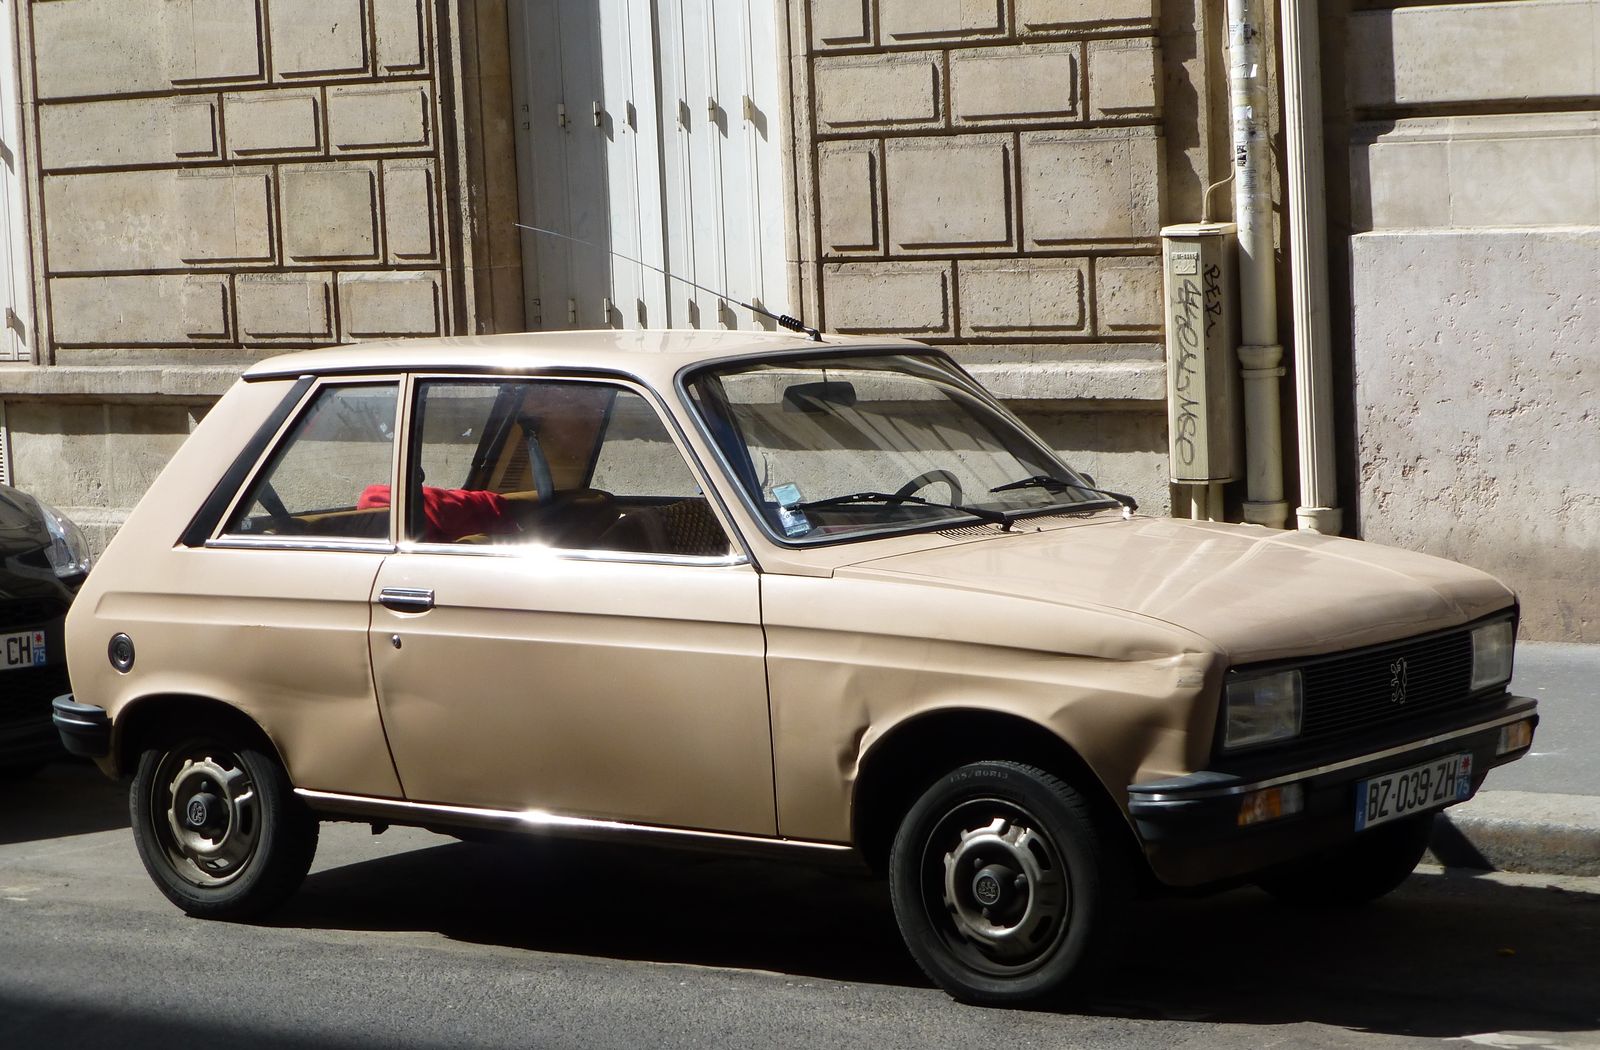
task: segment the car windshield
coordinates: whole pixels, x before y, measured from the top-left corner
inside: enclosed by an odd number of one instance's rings
[[[689,397],[752,505],[775,536],[789,543],[818,543],[913,529],[985,522],[1005,524],[1026,513],[1108,502],[1105,495],[1092,489],[946,359],[931,355],[844,355],[739,364],[699,371],[688,382]]]

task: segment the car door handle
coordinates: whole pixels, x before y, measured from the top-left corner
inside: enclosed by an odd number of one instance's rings
[[[383,588],[379,594],[379,603],[392,610],[403,612],[424,612],[434,608],[434,592],[430,589],[404,588]]]

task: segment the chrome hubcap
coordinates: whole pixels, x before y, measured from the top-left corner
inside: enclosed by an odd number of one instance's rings
[[[156,801],[156,824],[167,855],[175,870],[187,880],[206,887],[224,884],[238,876],[254,854],[259,839],[260,817],[257,796],[251,779],[236,755],[207,748],[193,748],[167,754],[155,779],[161,795]]]
[[[1038,965],[1050,955],[1063,934],[1071,906],[1071,890],[1058,849],[1029,813],[1000,800],[985,800],[961,805],[941,819],[931,837],[925,864],[925,893],[934,916],[948,944],[971,965],[986,972],[1013,975]]]

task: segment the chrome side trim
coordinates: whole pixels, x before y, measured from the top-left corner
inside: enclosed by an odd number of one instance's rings
[[[206,540],[202,547],[210,549],[312,550],[392,554],[396,551],[395,545],[387,541],[358,541],[334,539],[299,538],[289,539],[249,538],[230,535]]]
[[[1141,790],[1140,785],[1130,785],[1127,790],[1140,803],[1185,801],[1237,795],[1340,771],[1475,734],[1525,720],[1534,715],[1536,709],[1529,707],[1515,713],[1502,715],[1482,723],[1344,760],[1271,778],[1220,788],[1173,792],[1152,792]]]
[[[344,817],[384,819],[403,824],[472,826],[533,832],[544,831],[583,837],[612,839],[640,834],[660,843],[687,846],[712,846],[753,852],[767,850],[807,850],[835,856],[855,853],[853,847],[846,844],[687,829],[561,815],[540,810],[515,811],[414,802],[296,788],[294,793],[316,812]]]
[[[568,561],[712,567],[730,567],[750,564],[750,560],[744,553],[710,556],[678,555],[637,552],[548,547],[540,544],[449,544],[409,541],[400,543],[399,553],[455,555],[482,557],[523,558],[547,557]]]

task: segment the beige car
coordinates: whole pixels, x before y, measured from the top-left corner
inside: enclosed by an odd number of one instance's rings
[[[1148,516],[1067,466],[943,353],[914,343],[743,334],[602,332],[399,343],[299,353],[256,364],[210,413],[135,510],[87,581],[66,625],[73,695],[55,704],[63,739],[114,776],[131,774],[135,841],[155,884],[184,911],[219,918],[250,917],[291,895],[312,862],[319,819],[581,836],[851,862],[885,873],[908,948],[935,982],[965,1001],[1030,999],[1081,978],[1134,893],[1253,880],[1285,899],[1319,905],[1365,901],[1398,886],[1420,859],[1434,812],[1471,796],[1491,768],[1526,753],[1536,720],[1534,701],[1508,695],[1517,610],[1513,594],[1489,576],[1445,561],[1350,540]]]

